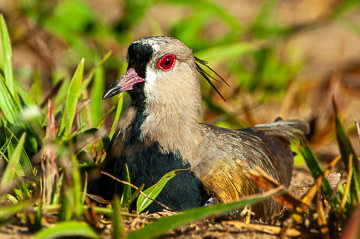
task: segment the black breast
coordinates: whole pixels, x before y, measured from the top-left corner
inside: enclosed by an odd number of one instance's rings
[[[187,169],[191,167],[188,163],[184,163],[179,155],[175,153],[162,154],[159,150],[158,145],[156,142],[154,146],[147,147],[136,153],[125,157],[121,157],[117,159],[116,169],[116,176],[120,178],[124,178],[124,165],[127,163],[129,170],[131,182],[138,187],[145,183],[145,188],[154,185],[162,176],[171,171],[177,169]],[[177,211],[199,206],[203,205],[208,198],[203,188],[201,181],[190,171],[184,171],[177,175],[169,181],[157,198],[156,200]],[[147,209],[151,212],[161,211],[163,208],[155,202]],[[118,184],[116,189],[117,193],[122,193],[122,185]]]
[[[158,143],[143,136],[140,129],[143,121],[146,116],[139,110],[132,126],[131,135],[119,146],[112,143],[111,150],[107,159],[110,163],[105,170],[116,177],[121,179],[125,179],[125,164],[128,165],[131,183],[139,187],[144,183],[145,189],[153,185],[160,180],[162,176],[171,171],[177,169],[189,169],[191,166],[187,161],[183,160],[180,154],[176,152],[163,153]],[[206,193],[200,180],[192,171],[188,170],[180,173],[170,180],[163,189],[156,200],[177,211],[199,206],[202,206],[209,198]],[[123,184],[113,181],[113,188],[117,194],[121,195],[123,188]],[[154,203],[147,209],[151,212],[161,211],[163,207]]]

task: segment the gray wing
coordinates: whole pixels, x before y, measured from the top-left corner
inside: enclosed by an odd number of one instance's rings
[[[259,166],[275,179],[288,187],[291,177],[293,162],[293,156],[288,142],[293,138],[303,138],[303,134],[307,132],[307,124],[302,121],[279,121],[273,123],[261,125],[243,130],[230,130],[214,126],[203,124],[203,131],[208,141],[203,143],[204,146],[199,150],[202,160],[192,169],[202,182],[207,193],[221,202],[228,202],[249,195],[262,192],[261,189],[245,176],[244,171],[251,169],[255,170],[255,166]],[[279,212],[282,207],[272,199],[270,199],[256,205],[252,208],[255,212],[257,216],[266,217],[270,217]]]

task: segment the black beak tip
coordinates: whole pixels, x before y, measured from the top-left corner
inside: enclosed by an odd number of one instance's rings
[[[104,94],[102,98],[104,100],[110,98],[115,95],[121,93],[121,89],[117,87],[110,87]]]

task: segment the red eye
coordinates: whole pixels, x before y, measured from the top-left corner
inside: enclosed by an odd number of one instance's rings
[[[160,59],[158,63],[158,67],[164,71],[168,71],[172,69],[174,66],[176,60],[176,56],[172,54],[167,54]]]

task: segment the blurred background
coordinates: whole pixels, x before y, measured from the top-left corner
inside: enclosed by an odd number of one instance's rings
[[[202,80],[204,111],[204,121],[210,123],[231,128],[238,128],[272,121],[279,116],[283,118],[303,118],[311,124],[312,132],[309,138],[311,144],[321,159],[325,161],[332,160],[338,153],[335,140],[333,121],[332,97],[336,98],[345,124],[352,136],[357,138],[353,143],[357,149],[359,144],[354,122],[360,116],[360,3],[356,0],[216,0],[46,0],[0,0],[0,11],[4,16],[7,23],[12,43],[14,73],[19,83],[16,87],[23,92],[28,92],[30,97],[40,105],[48,93],[61,81],[65,82],[58,90],[66,89],[68,82],[81,58],[85,58],[87,73],[108,51],[113,53],[97,74],[98,81],[94,80],[88,87],[88,95],[83,95],[84,103],[101,100],[101,94],[92,94],[94,86],[101,93],[126,70],[125,58],[128,45],[134,40],[151,35],[168,35],[179,39],[193,49],[196,56],[203,59],[229,83],[231,88],[220,81],[214,83],[227,101],[222,100],[206,81]],[[115,100],[102,103],[103,108],[98,108],[98,121],[109,109]],[[125,106],[129,100],[125,96]]]

